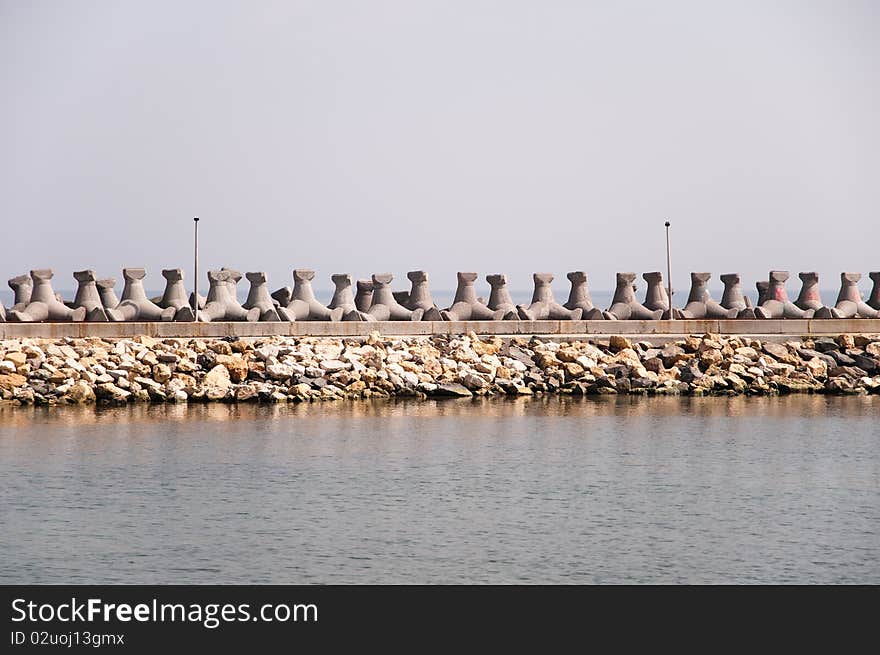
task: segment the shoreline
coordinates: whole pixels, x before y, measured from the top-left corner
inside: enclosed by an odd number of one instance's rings
[[[560,340],[548,336],[510,337],[467,335],[392,337],[370,332],[365,338],[293,337],[194,339],[157,339],[143,334],[130,339],[75,338],[45,339],[15,339],[0,341],[0,403],[7,406],[154,403],[256,402],[276,403],[395,397],[420,398],[553,395],[762,395],[809,393],[838,395],[880,393],[880,335],[846,334],[789,340],[783,344],[747,337],[707,334],[658,343],[613,334],[606,340]]]

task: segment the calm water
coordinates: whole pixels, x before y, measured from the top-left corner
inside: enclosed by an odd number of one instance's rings
[[[477,582],[515,583],[672,582],[880,582],[880,397],[830,398],[804,396],[769,399],[613,399],[348,403],[271,407],[246,406],[150,407],[112,409],[0,410],[0,582],[256,583]]]

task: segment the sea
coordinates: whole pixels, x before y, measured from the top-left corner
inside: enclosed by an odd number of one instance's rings
[[[0,583],[419,583],[580,584],[603,583],[879,583],[880,571],[880,396],[843,397],[797,395],[777,397],[621,397],[348,401],[275,405],[142,405],[117,408],[74,407],[0,408]]]

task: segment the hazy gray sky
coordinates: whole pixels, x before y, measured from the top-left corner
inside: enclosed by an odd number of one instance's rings
[[[527,288],[533,271],[554,271],[564,290],[566,270],[586,269],[593,289],[612,289],[615,271],[664,269],[663,220],[672,220],[674,285],[686,294],[689,270],[706,270],[742,272],[749,287],[771,268],[791,269],[795,294],[799,270],[819,270],[824,288],[835,288],[840,270],[880,270],[880,2],[784,2],[390,1],[168,2],[0,0],[0,200],[3,279],[35,267],[54,267],[57,288],[73,288],[71,270],[89,268],[119,277],[121,266],[146,266],[148,288],[161,288],[160,268],[179,266],[192,273],[192,215],[201,215],[202,268],[226,266],[269,272],[271,288],[290,283],[292,267],[315,267],[325,289],[331,272],[393,271],[403,288],[407,269],[426,268],[435,287],[454,287],[454,271],[507,272],[515,288]]]

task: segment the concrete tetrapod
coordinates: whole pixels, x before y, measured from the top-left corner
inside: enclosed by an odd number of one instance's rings
[[[490,295],[487,305],[493,312],[500,311],[504,312],[503,317],[504,320],[518,320],[518,314],[517,309],[507,287],[507,276],[504,274],[491,274],[486,276],[486,280],[490,286]]]
[[[343,309],[343,315],[357,310],[355,299],[352,288],[352,278],[350,274],[344,273],[330,275],[335,287],[334,293],[328,306],[331,309]]]
[[[367,280],[361,279],[356,282],[355,306],[358,311],[367,312],[372,304],[373,284],[372,280]]]
[[[663,284],[663,276],[660,271],[643,273],[642,277],[646,281],[647,285],[645,300],[642,304],[652,311],[661,310],[663,313],[662,318],[667,319],[681,319],[681,314],[680,310],[674,309],[670,312],[670,301],[668,292],[666,288]]]
[[[802,282],[802,286],[798,296],[794,303],[798,308],[806,310],[810,309],[814,310],[813,318],[841,318],[840,313],[836,308],[827,307],[822,301],[818,283],[818,273],[814,272],[800,272],[799,277]]]
[[[250,283],[249,293],[242,307],[247,310],[255,308],[260,311],[260,321],[290,321],[295,320],[285,308],[276,306],[269,292],[267,284],[267,274],[262,271],[257,272],[247,272],[245,276]]]
[[[724,285],[724,287],[720,304],[722,308],[729,310],[736,310],[738,313],[744,310],[752,308],[751,300],[743,294],[741,286],[741,276],[737,273],[722,274],[720,278]]]
[[[166,281],[165,289],[162,296],[156,304],[160,307],[164,309],[169,307],[175,309],[174,321],[183,322],[190,322],[194,320],[194,314],[190,298],[183,283],[184,274],[182,269],[178,268],[172,269],[162,269],[162,275]]]
[[[245,309],[237,300],[230,288],[230,281],[234,281],[234,271],[224,270],[212,270],[207,273],[210,285],[205,307],[199,311],[198,317],[200,322],[225,321],[240,321],[255,322],[260,319],[261,311],[257,308]]]
[[[439,313],[443,321],[492,320],[502,320],[507,313],[504,309],[493,310],[479,300],[476,294],[474,283],[479,275],[474,272],[457,272],[457,289],[451,306]]]
[[[731,319],[736,318],[740,310],[735,308],[728,309],[712,299],[707,286],[712,273],[706,272],[691,272],[691,287],[686,306],[678,312],[682,319]]]
[[[33,287],[33,283],[30,276],[24,274],[12,278],[8,280],[8,284],[13,291],[14,295],[13,304],[10,309],[15,310],[23,310],[30,301]]]
[[[636,299],[633,284],[636,278],[636,274],[632,272],[616,273],[616,287],[611,306],[604,314],[605,318],[611,320],[658,320],[662,318],[663,310],[652,310],[639,303]]]
[[[144,268],[123,268],[124,287],[119,304],[111,310],[107,310],[108,318],[112,321],[173,321],[176,312],[173,307],[163,308],[148,299],[143,284],[143,280],[146,274]]]
[[[120,302],[115,293],[116,278],[104,278],[96,281],[96,285],[99,293],[99,296],[105,309],[106,310],[115,308]]]
[[[436,306],[432,298],[429,286],[427,272],[422,270],[408,272],[407,276],[411,283],[411,289],[403,306],[410,310],[423,309],[422,321],[438,321],[442,320],[440,311]]]
[[[74,309],[68,307],[58,300],[56,294],[51,285],[51,280],[54,274],[51,269],[35,269],[29,272],[32,280],[32,289],[30,299],[26,307],[21,310],[12,310],[7,313],[7,322],[37,322],[46,320],[64,322],[81,322],[86,318],[87,310],[82,307]]]
[[[768,293],[770,284],[769,281],[762,280],[756,282],[757,298],[757,302],[756,306],[752,306],[749,299],[746,296],[747,307],[741,310],[737,318],[744,319],[753,319],[758,318],[756,312],[756,308],[762,305],[768,298]]]
[[[842,272],[841,277],[841,286],[834,309],[837,314],[834,318],[851,318],[855,317],[870,318],[880,317],[880,311],[876,310],[864,301],[858,288],[858,283],[861,278],[861,273],[851,272]]]
[[[873,283],[873,287],[867,304],[874,309],[880,310],[880,271],[869,272],[869,276]]]
[[[791,318],[812,318],[815,311],[811,309],[801,309],[789,300],[785,287],[785,283],[789,277],[789,271],[770,271],[765,300],[754,310],[756,318],[768,319]]]
[[[533,273],[534,292],[529,306],[517,305],[518,316],[523,320],[580,320],[583,313],[582,308],[569,309],[560,304],[555,300],[552,290],[551,284],[555,276],[551,273]]]
[[[582,309],[582,320],[604,320],[604,316],[601,310],[600,310],[593,305],[588,285],[588,281],[587,274],[583,271],[573,271],[566,274],[571,283],[571,287],[568,299],[562,306],[570,310],[577,309]]]
[[[275,304],[285,309],[290,303],[292,299],[292,287],[288,286],[284,286],[271,293],[270,296]]]
[[[87,310],[86,320],[94,322],[106,322],[109,320],[98,290],[96,274],[93,270],[88,269],[81,271],[74,271],[73,276],[78,285],[74,300],[70,306],[74,308],[83,307]]]
[[[294,269],[293,274],[294,284],[291,301],[286,308],[290,316],[294,317],[296,321],[338,321],[342,319],[344,312],[342,308],[331,309],[317,301],[310,283],[315,274],[314,270],[308,269]]]
[[[394,275],[390,273],[374,273],[372,277],[372,289],[371,306],[366,312],[358,310],[346,313],[344,319],[348,321],[383,321],[387,320],[404,321],[420,321],[424,312],[422,309],[409,310],[398,303],[394,297],[390,285]]]

